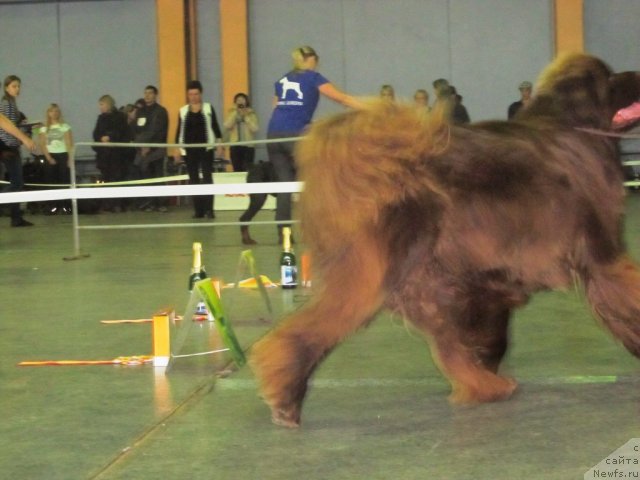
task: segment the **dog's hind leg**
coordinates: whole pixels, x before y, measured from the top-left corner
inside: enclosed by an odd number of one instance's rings
[[[634,355],[640,358],[640,272],[637,265],[626,256],[622,256],[610,264],[592,266],[584,278],[587,297],[593,309],[602,322],[621,343]]]
[[[463,342],[467,347],[472,349],[476,358],[485,368],[494,373],[498,372],[500,364],[508,348],[509,320],[510,322],[511,312],[509,308],[501,308],[493,312],[482,311],[482,306],[476,306],[474,322],[466,326],[462,331],[461,337]]]
[[[434,301],[422,301],[407,310],[413,324],[424,332],[430,344],[434,361],[452,385],[451,403],[467,404],[502,400],[510,397],[517,386],[515,381],[497,374],[500,363],[508,347],[508,328],[511,310],[500,302],[491,302],[484,296],[475,300],[464,295],[458,298],[451,298],[439,304]],[[414,308],[419,305],[418,310]]]
[[[323,269],[325,284],[311,305],[287,318],[253,347],[251,354],[251,365],[259,382],[263,398],[270,407],[274,423],[289,427],[299,426],[302,404],[306,393],[308,380],[319,363],[340,341],[370,320],[380,308],[383,301],[382,281],[386,267],[386,261],[372,240],[362,238],[333,259],[332,263]]]

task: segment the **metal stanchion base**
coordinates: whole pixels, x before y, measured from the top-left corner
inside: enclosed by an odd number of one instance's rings
[[[76,255],[67,257],[63,257],[63,260],[66,261],[70,261],[83,259],[91,257],[90,256],[90,254],[80,254]]]

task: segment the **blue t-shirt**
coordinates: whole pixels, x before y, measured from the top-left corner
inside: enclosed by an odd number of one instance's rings
[[[313,70],[291,71],[275,82],[275,94],[278,100],[268,126],[268,133],[281,133],[300,134],[311,121],[319,100],[319,86],[330,82],[319,73]]]

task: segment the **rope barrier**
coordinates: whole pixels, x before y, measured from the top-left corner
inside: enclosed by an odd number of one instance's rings
[[[94,225],[78,226],[79,229],[84,230],[100,230],[129,229],[148,229],[198,227],[227,226],[260,225],[287,225],[300,223],[298,220],[291,220],[285,221],[283,220],[273,221],[223,222],[188,223],[174,223],[152,224],[130,224],[108,225]]]
[[[137,143],[133,142],[129,143],[119,142],[77,142],[75,146],[103,147],[108,148],[114,147],[119,148],[131,147],[150,148],[181,148],[185,149],[192,148],[211,148],[237,146],[246,146],[263,144],[282,143],[298,141],[305,137],[288,137],[283,138],[252,140],[233,142],[210,143],[192,144],[166,143]]]
[[[247,194],[260,193],[264,194],[279,193],[297,193],[303,190],[303,182],[274,182],[272,183],[225,184],[169,185],[155,186],[115,187],[86,189],[42,190],[3,193],[0,197],[0,204],[40,201],[75,199],[121,198],[173,196],[228,195],[233,194]]]
[[[621,133],[614,131],[609,131],[592,128],[580,127],[573,127],[577,130],[596,135],[616,138],[625,139],[640,139],[640,134],[636,133]]]
[[[292,193],[301,192],[302,182],[287,182],[236,184],[215,184],[146,186],[122,186],[185,180],[189,176],[183,175],[136,181],[77,185],[76,178],[75,149],[68,153],[71,183],[68,189],[52,189],[22,192],[7,192],[0,196],[0,204],[71,199],[73,233],[74,255],[64,259],[71,260],[88,257],[80,253],[80,230],[77,201],[82,199],[113,198],[157,197],[163,196],[226,195],[259,193],[263,194]],[[106,148],[211,148],[235,146],[244,146],[298,141],[301,137],[289,137],[284,138],[235,142],[192,144],[166,143],[154,143],[76,142],[75,147],[84,146]],[[160,228],[157,226],[145,225],[145,228]],[[173,225],[184,228],[185,224]],[[215,222],[207,226],[220,225]],[[131,225],[122,228],[133,228]],[[78,188],[90,186],[94,188]],[[84,226],[85,229],[94,228]],[[117,225],[110,228],[118,228]],[[283,224],[289,222],[278,222]]]
[[[72,181],[71,185],[29,184],[34,187],[52,187],[45,190],[14,192],[6,192],[0,196],[0,204],[58,200],[71,200],[74,238],[74,256],[65,259],[83,258],[80,252],[79,229],[104,229],[173,228],[297,223],[281,221],[196,223],[162,224],[94,226],[79,226],[77,200],[105,198],[122,198],[180,196],[297,193],[303,191],[303,182],[288,182],[224,184],[154,185],[161,183],[187,180],[189,175],[177,175],[147,179],[105,183],[76,184],[76,177],[74,151],[69,154],[70,177]],[[284,138],[235,142],[192,144],[164,143],[127,143],[77,142],[76,147],[82,146],[108,148],[208,148],[255,145],[299,141],[302,137],[288,137]],[[622,162],[624,166],[640,166],[640,159]],[[625,186],[632,187],[640,186],[640,180],[623,182]],[[638,138],[638,136],[616,134],[620,138]],[[604,132],[581,129],[585,132],[603,134]],[[152,183],[154,186],[144,186]]]
[[[80,184],[76,183],[74,186],[84,188],[91,188],[111,186],[136,185],[152,184],[165,183],[175,181],[183,181],[189,178],[187,174],[183,174],[179,175],[176,175],[143,179],[112,182],[80,183]],[[34,183],[26,183],[23,185],[30,187],[47,187],[59,189],[64,188],[70,188],[72,184],[56,184]],[[0,180],[0,184],[9,184],[11,182]]]

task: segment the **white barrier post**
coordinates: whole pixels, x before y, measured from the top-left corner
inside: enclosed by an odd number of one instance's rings
[[[88,253],[84,255],[80,253],[79,221],[78,212],[78,204],[76,196],[72,196],[71,200],[72,208],[73,241],[74,248],[72,257],[63,257],[65,261],[80,259],[89,257]],[[77,189],[75,154],[75,149],[72,148],[69,154],[70,182],[70,189],[73,190]]]

